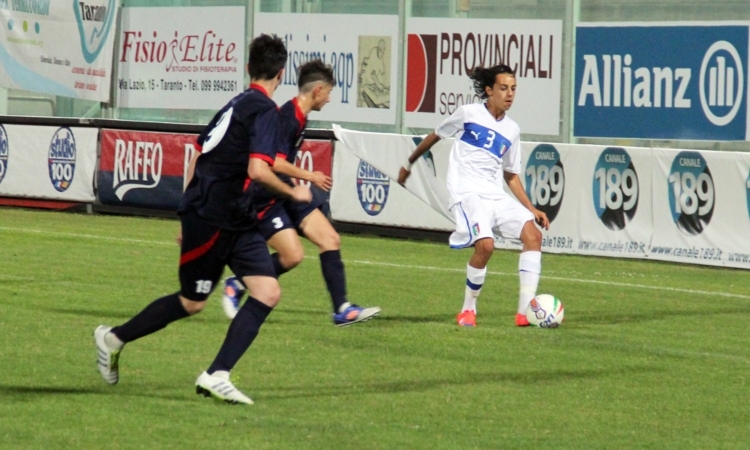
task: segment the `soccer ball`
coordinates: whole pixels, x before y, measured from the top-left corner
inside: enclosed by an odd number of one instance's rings
[[[556,328],[561,325],[564,319],[564,308],[562,302],[552,295],[546,294],[540,294],[531,300],[526,312],[527,319],[532,326],[537,326],[543,328]]]

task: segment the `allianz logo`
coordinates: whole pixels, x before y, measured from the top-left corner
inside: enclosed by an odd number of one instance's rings
[[[576,106],[613,107],[659,108],[692,108],[695,95],[695,86],[690,86],[693,75],[693,67],[635,67],[632,55],[628,54],[622,55],[607,54],[599,55],[601,59],[601,71],[597,55],[583,54],[584,68]],[[717,41],[708,48],[703,58],[698,78],[698,95],[703,113],[710,122],[717,126],[727,125],[735,118],[741,105],[745,86],[744,70],[742,60],[736,48],[729,41]]]

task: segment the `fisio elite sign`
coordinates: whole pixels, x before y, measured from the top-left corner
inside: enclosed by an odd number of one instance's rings
[[[575,104],[574,135],[582,137],[613,137],[655,139],[745,140],[747,131],[748,25],[699,23],[687,25],[653,24],[613,24],[591,23],[577,26],[575,65]]]

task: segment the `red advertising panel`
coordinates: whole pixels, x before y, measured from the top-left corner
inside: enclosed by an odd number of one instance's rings
[[[103,204],[119,205],[176,210],[182,194],[184,175],[190,159],[196,150],[196,134],[182,134],[113,130],[104,129],[101,135],[101,157],[97,183],[99,199]]]
[[[297,155],[295,163],[298,167],[312,172],[319,171],[331,177],[332,169],[332,142],[329,140],[305,140]],[[309,182],[302,182],[306,185],[309,185]]]

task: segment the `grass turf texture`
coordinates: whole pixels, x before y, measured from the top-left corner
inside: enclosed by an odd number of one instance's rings
[[[0,351],[2,363],[0,390],[0,448],[409,448],[746,448],[750,439],[750,350],[747,327],[750,316],[750,272],[652,262],[545,254],[539,293],[554,293],[566,306],[566,323],[558,330],[520,329],[513,325],[517,297],[517,253],[499,250],[493,257],[479,303],[478,328],[465,330],[454,325],[464,292],[464,268],[470,254],[435,243],[343,235],[342,244],[351,299],[362,305],[383,307],[380,317],[344,329],[332,326],[329,303],[313,248],[306,244],[307,260],[281,279],[283,298],[232,375],[236,385],[257,402],[252,407],[230,406],[195,395],[194,380],[211,362],[229,326],[220,308],[220,291],[213,292],[205,311],[127,346],[121,355],[120,385],[106,386],[96,369],[92,331],[98,324],[120,324],[157,297],[177,290],[177,221],[0,209]]]

